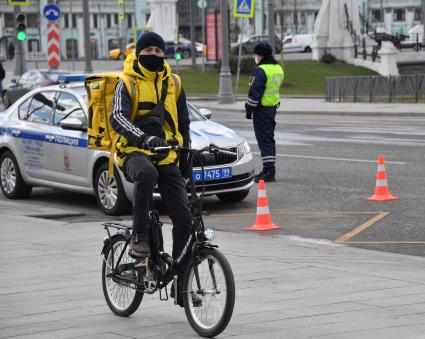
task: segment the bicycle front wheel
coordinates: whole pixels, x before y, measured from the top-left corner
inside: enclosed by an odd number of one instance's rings
[[[224,255],[217,250],[212,248],[204,248],[200,250],[200,261],[197,265],[192,258],[188,265],[183,280],[183,301],[186,315],[189,322],[193,329],[200,335],[204,337],[213,337],[221,333],[227,326],[231,318],[233,311],[235,299],[235,286],[233,274],[230,265]],[[199,287],[196,277],[196,270],[199,274]],[[201,299],[201,304],[198,299]]]
[[[104,254],[102,269],[102,282],[104,295],[107,303],[112,312],[119,316],[127,317],[134,313],[138,309],[143,297],[143,293],[134,289],[136,288],[135,283],[123,282],[112,276],[112,253],[113,251],[114,262],[114,266],[122,253],[122,258],[119,264],[128,264],[136,261],[128,255],[128,246],[126,246],[127,238],[123,235],[116,235],[112,237],[112,246],[109,245]],[[139,273],[133,270],[128,270],[120,273],[120,276],[132,281],[140,281]]]

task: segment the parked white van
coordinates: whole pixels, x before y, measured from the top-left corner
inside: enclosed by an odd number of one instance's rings
[[[311,52],[311,45],[313,37],[313,34],[299,34],[297,35],[292,35],[288,36],[283,39],[283,51],[287,53],[294,52]]]

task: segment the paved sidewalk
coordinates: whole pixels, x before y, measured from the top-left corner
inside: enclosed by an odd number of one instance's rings
[[[322,98],[287,98],[283,97],[281,100],[281,105],[277,112],[287,114],[309,114],[354,115],[367,115],[374,116],[378,115],[389,116],[425,116],[425,104],[397,103],[398,104],[382,103],[343,103],[327,102]],[[205,98],[194,97],[190,100],[198,107],[211,109],[212,111],[216,110],[241,113],[244,112],[244,106],[245,102],[241,100],[231,104],[218,104],[216,100],[205,100]]]
[[[425,258],[371,251],[328,244],[297,241],[290,237],[272,237],[267,234],[237,233],[219,232],[217,242],[231,263],[236,278],[237,296],[234,314],[228,327],[221,337],[248,338],[423,338],[425,331]],[[41,214],[59,215],[64,211],[41,208],[34,203],[31,208],[12,202],[0,202],[0,278],[0,338],[173,338],[193,338],[197,337],[190,327],[182,310],[170,302],[160,302],[157,296],[146,296],[137,312],[131,318],[120,318],[113,315],[108,308],[103,297],[101,283],[101,260],[100,252],[104,232],[99,222],[73,224],[40,218]],[[170,228],[167,224],[164,228],[166,244],[170,245]],[[38,218],[24,216],[38,214]]]

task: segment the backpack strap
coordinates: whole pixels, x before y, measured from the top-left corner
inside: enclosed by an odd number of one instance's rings
[[[135,80],[132,76],[122,73],[119,78],[123,81],[129,93],[132,100],[132,104],[131,121],[134,121],[137,113],[138,107],[138,93],[136,89],[136,85]],[[114,161],[116,150],[116,146],[119,139],[119,135],[118,133],[112,143],[108,164],[108,169],[109,179],[113,178],[114,172]]]
[[[181,80],[179,76],[173,73],[172,74],[172,79],[173,79],[176,90],[176,93],[175,93],[177,100],[180,96],[181,92]]]

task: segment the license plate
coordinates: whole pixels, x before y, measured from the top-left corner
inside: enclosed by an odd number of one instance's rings
[[[207,169],[204,172],[205,181],[215,180],[219,179],[228,178],[232,177],[232,170],[229,166],[228,168]],[[202,171],[198,170],[194,170],[193,172],[194,180],[195,182],[199,182],[203,181],[203,178]]]

